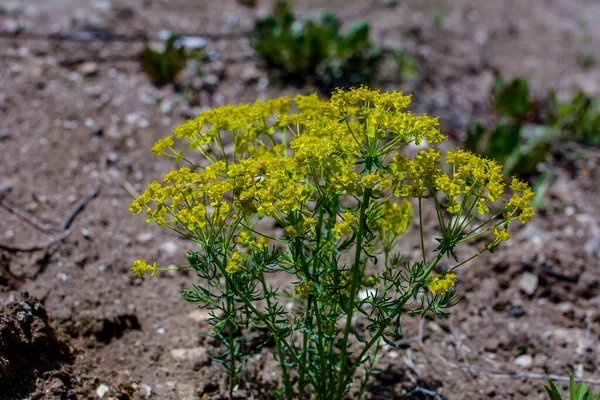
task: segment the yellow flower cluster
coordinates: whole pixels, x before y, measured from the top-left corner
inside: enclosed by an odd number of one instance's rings
[[[343,216],[343,221],[337,222],[334,226],[333,231],[336,236],[340,237],[344,235],[352,234],[357,227],[359,220],[357,216],[350,210],[346,210]]]
[[[398,92],[386,93],[362,87],[348,91],[336,91],[330,101],[323,101],[314,96],[297,96],[294,100],[299,111],[288,116],[292,100],[286,97],[250,105],[226,106],[206,111],[173,130],[175,138],[188,143],[188,149],[195,149],[213,163],[203,169],[195,165],[193,171],[186,167],[174,170],[163,177],[164,183],[153,182],[143,194],[131,203],[130,208],[135,213],[145,212],[150,220],[177,230],[180,226],[192,233],[207,226],[223,226],[229,218],[240,213],[279,218],[297,211],[300,205],[314,200],[322,193],[333,195],[360,195],[364,189],[388,190],[398,182],[397,176],[381,169],[362,176],[357,166],[367,141],[374,143],[381,157],[412,142],[419,143],[424,139],[438,143],[446,138],[438,132],[436,119],[425,116],[416,116],[404,111],[411,99]],[[168,136],[157,141],[152,150],[156,155],[169,148],[177,155],[173,136]],[[223,135],[228,135],[234,142],[234,153],[230,159],[222,147]],[[345,219],[336,229],[337,234],[350,234],[354,221]],[[288,229],[289,237],[301,234],[307,228],[293,227]],[[293,136],[289,142],[278,140],[289,134]]]
[[[405,198],[401,204],[389,200],[380,205],[380,209],[377,214],[377,218],[375,222],[380,239],[383,244],[384,248],[388,249],[393,245],[394,241],[398,238],[410,227],[413,211],[411,203]]]
[[[416,197],[420,197],[424,196],[427,189],[432,185],[431,181],[442,172],[438,168],[440,153],[437,149],[431,148],[420,151],[412,160],[407,156],[397,152],[393,157],[391,162],[389,168],[395,176],[398,182],[394,194],[398,196],[405,197],[409,196]]]
[[[152,275],[153,277],[157,270],[157,265],[155,261],[152,265],[148,264],[145,260],[136,260],[133,264],[131,268],[135,275],[142,279],[146,271],[152,271],[151,277]]]
[[[407,230],[411,220],[412,207],[408,199],[400,204],[387,199],[392,195],[399,197],[425,197],[438,191],[448,198],[442,203],[450,214],[458,215],[468,207],[480,214],[490,213],[488,203],[498,200],[504,193],[501,168],[494,162],[462,150],[447,152],[443,166],[439,150],[429,147],[410,158],[401,152],[408,144],[439,143],[446,139],[439,131],[437,118],[416,116],[406,111],[411,99],[400,92],[383,92],[362,87],[345,91],[337,90],[329,100],[320,100],[316,95],[289,97],[234,106],[230,105],[205,111],[173,130],[174,135],[159,139],[151,150],[155,154],[164,154],[190,165],[166,173],[161,182],[153,181],[143,193],[130,204],[130,211],[147,215],[147,220],[194,238],[211,236],[234,227],[230,239],[244,248],[264,248],[269,241],[258,233],[257,238],[237,224],[250,219],[273,218],[284,228],[284,241],[311,234],[315,226],[316,205],[324,199],[335,199],[336,211],[341,217],[331,228],[336,239],[353,234],[359,227],[356,200],[370,193],[384,201],[373,200],[372,207],[380,216],[367,223],[381,236],[381,242],[389,248],[395,239]],[[514,180],[510,187],[515,193],[505,207],[504,220],[506,224],[517,218],[524,222],[533,215],[530,203],[534,194],[525,183]],[[241,268],[240,253],[234,253],[227,267],[229,273],[235,273]],[[185,147],[200,154],[200,161],[186,153]],[[474,196],[471,203],[463,200],[466,196]],[[142,263],[135,269],[142,272]]]
[[[238,273],[241,268],[242,264],[242,262],[240,252],[234,251],[231,256],[227,265],[225,269],[227,273],[232,274]]]
[[[516,192],[509,201],[509,206],[514,207],[514,209],[509,213],[509,217],[514,216],[518,212],[518,217],[521,223],[528,221],[533,217],[533,209],[531,206],[531,202],[534,197],[534,192],[530,188],[528,184],[513,177],[510,188]]]
[[[158,155],[156,156],[160,155],[165,151],[163,150],[171,148],[174,144],[174,139],[170,136],[168,136],[158,140],[153,146],[151,150],[153,154]]]
[[[496,244],[500,242],[509,240],[510,239],[510,235],[506,229],[493,228],[492,232],[495,238],[494,244]]]
[[[315,285],[313,281],[309,281],[307,282],[300,282],[295,288],[295,292],[300,296],[306,298],[315,292]]]
[[[440,295],[445,295],[455,284],[457,280],[456,274],[452,273],[447,273],[443,275],[438,275],[429,278],[427,284],[430,290],[433,294]]]

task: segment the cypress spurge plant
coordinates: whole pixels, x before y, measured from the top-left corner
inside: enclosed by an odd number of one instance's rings
[[[406,112],[411,98],[398,92],[386,93],[362,88],[335,92],[327,102],[314,95],[282,98],[250,105],[226,106],[206,111],[175,129],[173,135],[159,140],[151,150],[186,165],[165,175],[162,182],[155,181],[129,206],[133,212],[146,215],[149,221],[170,229],[195,242],[187,256],[188,264],[176,268],[192,268],[197,272],[198,282],[182,292],[184,299],[212,310],[212,335],[222,341],[226,350],[217,357],[230,371],[230,397],[236,384],[236,375],[250,356],[273,342],[283,379],[282,398],[342,399],[349,393],[356,371],[363,368],[362,381],[354,387],[353,398],[362,396],[383,343],[391,346],[402,333],[402,315],[432,313],[442,316],[454,303],[458,267],[510,237],[506,229],[514,220],[527,221],[533,215],[529,204],[534,194],[526,184],[515,179],[510,186],[512,197],[502,202],[505,189],[500,165],[465,151],[447,152],[445,158],[431,145],[446,140],[437,128],[437,119]],[[411,225],[414,209],[422,246],[421,258],[406,264],[394,250],[399,238]],[[433,206],[440,231],[436,250],[425,245],[422,210],[427,202]],[[139,276],[168,269],[138,259],[131,268]],[[481,248],[469,258],[459,261],[454,249],[466,241]],[[453,264],[441,275],[433,272],[444,256]],[[412,143],[423,147],[413,158],[404,153],[404,149]],[[367,322],[365,330],[355,331],[356,316]],[[358,296],[367,287],[366,295]]]

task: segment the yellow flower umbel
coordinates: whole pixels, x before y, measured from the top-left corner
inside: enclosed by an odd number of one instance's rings
[[[495,244],[500,243],[498,242],[506,241],[510,239],[510,235],[506,229],[493,228],[493,232],[492,232],[495,238],[494,243]]]
[[[155,276],[154,275],[158,269],[155,261],[152,266],[145,261],[147,260],[136,260],[133,264],[131,268],[131,269],[139,278],[143,278],[146,271],[152,271],[152,272],[151,276]]]
[[[241,268],[242,263],[240,253],[236,251],[234,252],[233,252],[229,261],[229,262],[226,267],[226,272],[230,274],[236,274]]]
[[[390,251],[394,243],[410,226],[413,213],[413,209],[410,201],[404,199],[404,201],[400,204],[391,201],[387,201],[382,204],[375,223],[379,234],[379,237],[385,251]]]
[[[315,286],[313,281],[309,281],[307,282],[302,282],[295,286],[295,293],[302,297],[306,298],[307,297],[315,292]]]
[[[442,296],[448,293],[449,289],[454,286],[457,280],[456,274],[452,273],[448,273],[444,275],[438,275],[429,278],[427,284],[431,292],[434,294]]]

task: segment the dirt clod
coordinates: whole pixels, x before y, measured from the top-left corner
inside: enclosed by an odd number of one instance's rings
[[[5,394],[11,396],[26,396],[31,389],[37,377],[43,372],[59,368],[61,363],[68,363],[72,361],[72,354],[66,339],[55,332],[54,328],[50,325],[46,311],[42,304],[36,298],[30,298],[25,294],[20,301],[11,303],[4,307],[0,308],[0,387]],[[65,385],[61,379],[54,378],[49,383],[50,389],[62,389]]]

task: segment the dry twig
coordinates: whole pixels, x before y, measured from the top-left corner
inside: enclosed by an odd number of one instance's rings
[[[0,201],[0,206],[10,213],[14,215],[36,229],[42,232],[46,233],[53,230],[55,228],[51,225],[47,224],[43,224],[37,221],[30,217],[25,213],[4,203],[4,202]]]
[[[100,187],[94,189],[78,202],[67,214],[63,219],[59,225],[59,227],[62,231],[68,229],[70,225],[78,213],[82,211],[86,204],[94,198],[99,193]]]

